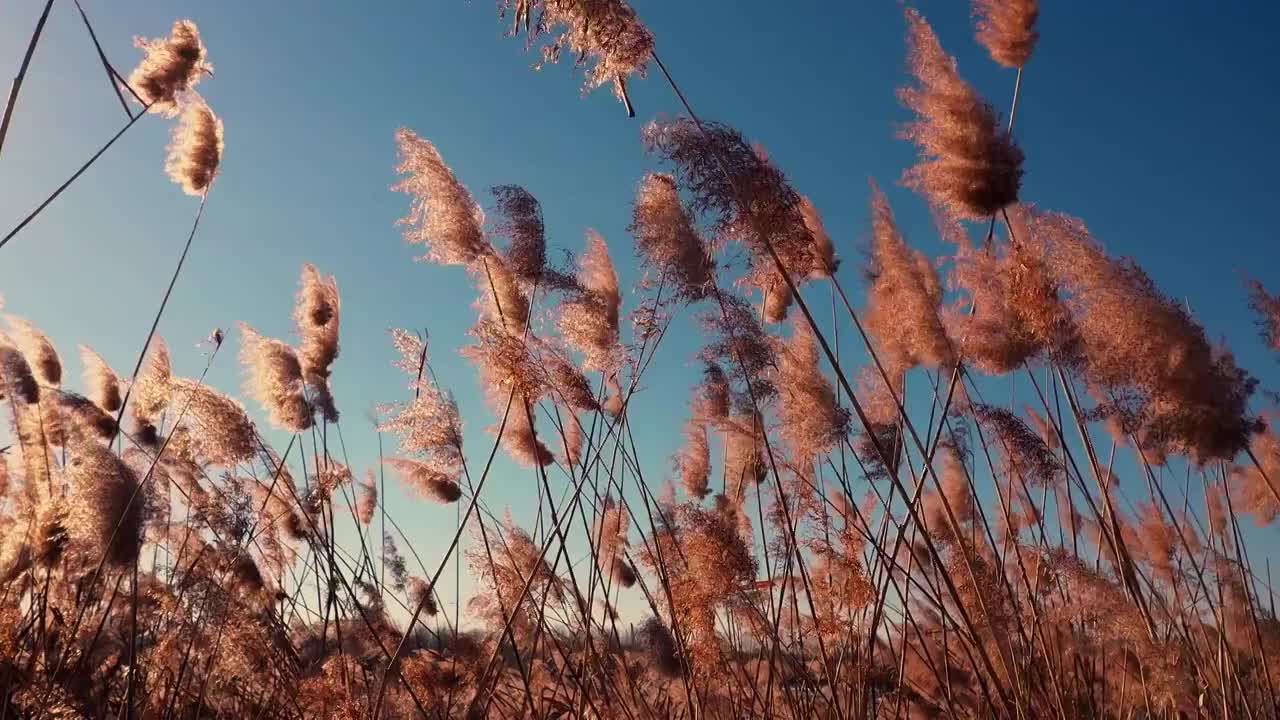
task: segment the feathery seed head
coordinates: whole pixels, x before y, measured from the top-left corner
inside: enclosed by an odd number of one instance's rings
[[[178,123],[173,130],[172,139],[169,145],[165,168],[170,179],[181,186],[186,194],[199,197],[207,193],[218,172],[224,151],[224,135],[222,122],[212,111],[204,100],[199,97],[187,104]]]
[[[403,177],[392,189],[411,195],[410,212],[398,222],[405,226],[404,237],[410,244],[422,244],[427,253],[420,259],[443,264],[468,265],[483,256],[494,254],[482,230],[484,222],[483,213],[466,188],[459,182],[434,145],[407,128],[395,131],[400,161],[396,169]]]
[[[693,219],[682,203],[674,176],[662,173],[648,173],[640,184],[634,205],[632,225],[628,228],[635,238],[637,249],[645,266],[675,288],[676,295],[686,302],[694,302],[703,299],[713,290],[715,283],[715,266],[704,241],[695,226]]]
[[[175,407],[184,409],[185,420],[192,430],[191,436],[196,453],[207,462],[216,465],[232,466],[252,458],[258,447],[256,432],[240,403],[210,387],[190,379],[176,378],[171,383]]]
[[[13,316],[5,316],[17,346],[26,358],[29,365],[35,371],[37,378],[43,385],[56,388],[61,384],[63,369],[61,359],[49,338],[33,324],[26,320]]]
[[[957,72],[955,60],[944,51],[928,22],[915,10],[907,8],[909,64],[916,84],[898,91],[902,102],[917,114],[917,120],[903,128],[902,136],[919,146],[920,162],[906,172],[904,179],[907,185],[921,192],[937,207],[962,218],[984,219],[1017,200],[1022,175],[1023,154],[1010,134],[1000,125],[995,112]]]
[[[457,501],[461,496],[461,490],[450,467],[442,467],[440,463],[408,458],[387,458],[384,462],[397,470],[406,484],[423,496],[443,504],[449,504]]]
[[[536,70],[547,63],[556,63],[566,49],[576,58],[575,64],[586,68],[583,92],[611,83],[616,97],[627,107],[628,115],[635,116],[627,91],[627,80],[632,75],[643,75],[655,41],[652,34],[640,21],[635,12],[624,0],[499,0],[502,14],[514,9],[517,32],[523,19],[526,30],[530,29],[530,17],[533,6],[541,9],[532,33],[555,33],[554,37],[541,49],[542,61],[535,65]]]
[[[872,182],[873,239],[867,273],[871,280],[866,321],[867,332],[878,341],[887,365],[900,370],[906,370],[921,364],[932,367],[947,367],[954,362],[951,346],[940,317],[942,289],[935,269],[924,254],[908,246],[899,231],[886,197]]]
[[[517,277],[528,284],[541,280],[546,263],[546,241],[542,211],[536,198],[524,188],[517,185],[503,185],[491,188],[499,218],[495,225],[496,232],[507,238],[508,244],[503,256],[506,264]]]
[[[607,372],[615,371],[620,363],[619,328],[621,297],[618,280],[604,239],[592,229],[587,232],[587,246],[579,261],[577,277],[581,290],[562,302],[559,307],[558,327],[569,346],[584,354],[584,368]]]
[[[710,456],[706,421],[696,417],[685,426],[685,439],[676,457],[676,466],[687,495],[692,499],[700,500],[706,497],[709,491]]]
[[[295,350],[284,342],[263,336],[247,324],[241,323],[242,342],[240,360],[247,373],[247,390],[262,406],[273,425],[290,432],[302,432],[313,425],[313,409],[306,400],[301,365]]]
[[[80,346],[81,358],[84,369],[84,379],[89,389],[90,397],[99,408],[108,413],[113,413],[119,410],[122,399],[120,378],[99,354],[87,346]]]
[[[300,288],[294,312],[294,320],[301,343],[297,353],[304,380],[313,389],[314,403],[328,422],[337,422],[339,415],[333,400],[329,383],[332,364],[339,354],[340,297],[335,277],[322,275],[308,262],[303,266]]]
[[[183,94],[193,88],[206,73],[212,73],[213,67],[206,60],[207,52],[202,43],[196,24],[189,20],[179,20],[174,23],[169,37],[150,39],[136,37],[133,44],[144,52],[144,58],[131,74],[128,83],[144,102],[150,105],[150,110],[171,117],[177,114]]]
[[[358,518],[361,524],[368,526],[372,521],[377,509],[378,499],[378,489],[374,473],[371,468],[367,473],[365,479],[359,483],[357,490],[357,502],[356,509]]]
[[[977,39],[989,52],[993,60],[1002,65],[1013,68],[1022,68],[1031,55],[1039,35],[1034,29],[1039,11],[1039,0],[973,0],[973,11],[977,21]]]
[[[0,379],[3,383],[0,387],[0,396],[32,405],[39,401],[40,388],[24,355],[16,348],[3,342],[0,336]]]

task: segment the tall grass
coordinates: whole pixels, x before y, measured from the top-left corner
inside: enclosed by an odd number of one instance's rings
[[[12,316],[0,338],[0,397],[12,425],[0,479],[0,718],[86,717],[387,718],[405,717],[1280,718],[1280,632],[1265,549],[1246,544],[1242,523],[1273,524],[1280,512],[1280,435],[1254,394],[1257,382],[1134,262],[1109,256],[1080,220],[1021,199],[1022,157],[1013,122],[1023,69],[1037,40],[1035,0],[980,0],[976,35],[996,62],[1018,70],[1007,119],[962,78],[922,14],[906,10],[910,79],[900,97],[917,118],[901,131],[921,152],[902,180],[927,198],[952,252],[930,259],[903,238],[886,196],[872,183],[865,301],[855,304],[839,281],[837,251],[818,210],[762,151],[731,126],[697,117],[634,11],[620,0],[506,0],[500,12],[553,62],[567,48],[585,68],[587,88],[609,84],[632,115],[627,79],[656,65],[688,114],[645,124],[641,137],[657,166],[639,181],[630,230],[645,274],[627,295],[604,238],[590,232],[576,263],[549,263],[540,202],[515,184],[493,188],[492,220],[433,143],[406,128],[397,132],[399,190],[410,198],[403,234],[439,272],[465,271],[474,285],[476,320],[465,348],[495,419],[487,452],[464,447],[459,405],[435,376],[424,336],[400,329],[391,336],[408,387],[376,408],[380,468],[361,478],[350,466],[342,433],[358,431],[328,382],[340,355],[342,308],[338,279],[304,265],[294,310],[296,341],[270,338],[241,323],[238,341],[248,395],[287,444],[274,449],[236,398],[171,370],[168,346],[154,332],[184,266],[180,259],[131,375],[117,374],[93,349],[83,348],[84,394],[71,390],[56,345],[33,324]],[[102,64],[147,111],[180,118],[166,168],[174,182],[201,200],[185,259],[221,164],[223,125],[192,88],[210,69],[195,23],[179,20],[168,39],[137,41],[146,56],[127,81]],[[636,439],[632,401],[671,328],[694,323],[705,339],[670,482],[663,484]],[[437,557],[421,557],[385,502],[386,469],[424,502],[457,505],[457,524]],[[499,452],[524,465],[539,491],[532,528],[489,504],[484,493]],[[464,608],[438,595],[443,575],[465,562],[476,590]],[[1267,342],[1275,346],[1280,302],[1257,282],[1252,297]],[[842,334],[866,351],[860,366],[840,356]],[[1141,482],[1121,485],[1115,466],[1137,468]],[[220,330],[210,339],[207,372],[225,343]],[[990,396],[1017,382],[1020,401]]]

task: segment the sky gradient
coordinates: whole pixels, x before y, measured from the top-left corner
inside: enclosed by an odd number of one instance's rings
[[[209,375],[215,386],[234,391],[240,384],[234,323],[247,321],[265,334],[290,339],[293,295],[303,261],[336,275],[343,298],[342,354],[335,366],[334,388],[353,469],[376,461],[376,443],[364,415],[376,403],[404,399],[406,378],[393,368],[388,327],[428,328],[439,381],[459,396],[470,455],[487,451],[490,415],[475,390],[475,371],[455,353],[466,341],[474,293],[462,269],[415,263],[395,224],[409,203],[394,191],[394,129],[406,125],[432,141],[482,204],[493,184],[522,184],[543,203],[551,255],[582,248],[584,230],[595,227],[607,239],[625,289],[638,279],[628,226],[636,183],[655,164],[638,142],[644,121],[679,109],[669,88],[654,74],[630,88],[639,117],[629,120],[607,89],[582,97],[580,76],[566,64],[533,73],[523,39],[507,39],[489,1],[389,0],[379,3],[83,0],[107,55],[124,75],[138,59],[131,37],[164,35],[177,17],[197,22],[217,72],[199,87],[226,125],[226,155],[186,267],[160,327],[180,375],[197,375],[206,361],[196,343],[218,326],[231,336]],[[1223,339],[1267,388],[1280,388],[1276,362],[1257,337],[1241,280],[1244,272],[1280,290],[1275,223],[1280,116],[1279,52],[1269,35],[1280,20],[1280,6],[1269,3],[1078,3],[1044,2],[1040,42],[1026,70],[1015,132],[1028,159],[1022,197],[1041,206],[1081,216],[1112,254],[1134,256],[1168,294],[1184,299],[1214,339]],[[658,50],[700,115],[734,125],[767,148],[774,161],[818,207],[845,263],[841,279],[860,289],[861,250],[869,235],[868,178],[885,187],[909,241],[935,256],[942,250],[922,201],[896,183],[916,152],[894,132],[907,117],[894,95],[905,79],[902,6],[888,0],[830,3],[755,0],[637,1],[634,6],[656,36]],[[29,318],[49,334],[76,375],[75,345],[91,344],[121,373],[131,369],[198,205],[168,181],[162,169],[171,121],[147,116],[0,255],[0,291],[8,311]],[[0,159],[0,223],[8,230],[126,122],[72,2],[57,0],[31,69]],[[686,316],[677,322],[632,407],[651,482],[661,481],[683,417],[699,337]],[[919,3],[964,76],[1004,113],[1015,75],[993,64],[974,40],[967,2]],[[454,510],[414,500],[398,489],[391,499],[423,558],[439,557],[440,528],[453,528]],[[43,1],[11,0],[0,7],[0,78],[13,76]],[[495,509],[528,507],[534,491],[530,474],[502,461],[485,497]],[[636,300],[624,290],[624,312]]]

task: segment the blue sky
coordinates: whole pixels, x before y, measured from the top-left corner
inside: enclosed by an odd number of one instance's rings
[[[430,328],[436,373],[460,398],[472,454],[486,451],[489,414],[476,395],[474,371],[455,355],[471,322],[472,291],[463,271],[416,263],[394,224],[408,201],[393,191],[394,129],[407,125],[434,142],[479,200],[496,184],[522,184],[542,201],[551,246],[577,250],[589,226],[606,236],[625,285],[637,279],[627,227],[636,182],[653,164],[638,143],[642,122],[678,109],[659,77],[632,83],[638,118],[629,120],[607,90],[581,97],[579,76],[566,66],[533,72],[522,40],[505,39],[490,1],[231,2],[83,0],[109,56],[124,74],[138,59],[131,37],[164,35],[175,18],[189,17],[199,24],[217,73],[199,87],[225,123],[228,150],[191,255],[160,329],[173,347],[177,372],[194,376],[204,364],[197,340],[243,319],[267,334],[288,338],[293,292],[304,260],[337,277],[343,296],[343,346],[333,382],[354,467],[370,465],[376,448],[363,416],[371,405],[404,397],[386,328]],[[1134,256],[1169,294],[1184,298],[1199,319],[1271,388],[1279,387],[1275,361],[1257,339],[1240,280],[1242,271],[1280,289],[1274,210],[1280,154],[1280,88],[1272,74],[1280,61],[1270,33],[1280,19],[1280,6],[1269,3],[1044,3],[1040,41],[1025,75],[1016,131],[1028,159],[1023,198],[1081,216],[1112,253]],[[905,77],[901,5],[887,0],[835,3],[764,0],[639,1],[635,6],[657,37],[659,51],[701,115],[735,125],[759,142],[823,212],[851,285],[858,285],[859,248],[868,237],[868,177],[886,187],[910,241],[934,254],[941,250],[921,201],[895,184],[915,150],[894,135],[906,115],[893,94]],[[123,373],[132,365],[197,208],[162,173],[168,121],[146,117],[45,214],[0,252],[0,290],[9,311],[28,317],[50,333],[71,366],[78,342],[94,346]],[[72,3],[57,0],[0,159],[0,220],[8,229],[125,122]],[[682,418],[698,335],[684,321],[665,344],[634,407],[647,472],[661,480]],[[974,41],[966,2],[919,3],[965,76],[1003,110],[1012,94],[1013,72],[996,67]],[[0,9],[0,77],[12,77],[42,1],[12,0]],[[439,529],[453,524],[453,510],[416,501],[399,512],[424,558],[438,555]],[[502,463],[486,495],[494,507],[527,507],[534,485],[528,473]],[[232,343],[210,373],[214,384],[233,390],[241,381]]]

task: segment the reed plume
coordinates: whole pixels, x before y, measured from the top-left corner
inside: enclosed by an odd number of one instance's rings
[[[256,432],[240,403],[232,398],[196,381],[182,378],[176,378],[171,381],[173,405],[185,412],[186,419],[192,430],[193,443],[199,456],[212,465],[233,466],[254,456],[258,448]]]
[[[472,614],[493,629],[501,629],[510,619],[512,633],[518,639],[528,640],[538,626],[541,613],[539,607],[544,601],[554,607],[564,599],[566,590],[563,580],[554,572],[537,545],[526,531],[517,526],[508,514],[500,527],[502,543],[490,557],[483,552],[476,550],[468,551],[468,560],[482,590],[470,599],[469,608]],[[527,584],[530,592],[523,592]]]
[[[587,412],[596,412],[602,409],[588,380],[581,370],[574,365],[555,348],[544,346],[540,355],[547,372],[547,382],[557,399],[573,410]]]
[[[41,384],[50,387],[59,387],[62,381],[63,369],[62,362],[50,339],[40,330],[27,320],[13,316],[6,316],[6,320],[18,349],[22,352],[31,368],[35,371],[36,377]]]
[[[399,436],[401,452],[407,455],[426,455],[460,463],[461,421],[456,402],[451,394],[440,389],[426,370],[427,345],[421,338],[402,329],[393,329],[392,333],[394,345],[401,357],[395,364],[413,378],[409,386],[414,392],[414,398],[406,403],[381,406],[380,413],[383,419],[377,427],[379,432],[391,432]]]
[[[502,255],[505,263],[516,276],[526,283],[536,283],[542,278],[546,263],[546,243],[544,223],[541,208],[537,200],[529,191],[517,185],[502,185],[491,188],[499,218],[495,228],[498,234],[507,237],[508,244]]]
[[[71,488],[70,508],[66,523],[68,536],[72,544],[85,560],[92,563],[103,556],[112,566],[125,567],[136,560],[142,543],[145,516],[146,498],[133,471],[117,456],[98,442],[81,442],[72,448],[68,468],[68,478]]]
[[[1062,474],[1062,464],[1052,448],[1022,419],[1007,409],[985,404],[973,404],[974,417],[984,424],[1000,441],[1000,447],[1006,455],[1006,463],[1013,475],[1029,483],[1041,485],[1054,483]]]
[[[961,218],[984,219],[1017,200],[1022,175],[1023,155],[1010,134],[1000,126],[996,113],[958,73],[954,58],[946,54],[926,20],[913,9],[907,9],[909,58],[908,63],[916,84],[899,90],[901,101],[919,117],[903,128],[901,135],[918,145],[921,160],[904,175],[905,184],[923,193],[935,206]]]
[[[122,401],[121,384],[120,378],[101,356],[91,348],[80,345],[81,360],[84,370],[84,379],[89,388],[90,396],[95,404],[105,412],[113,413],[119,410]]]
[[[263,336],[246,323],[240,323],[242,341],[240,360],[247,374],[246,391],[260,403],[272,424],[288,432],[302,432],[313,425],[313,410],[305,396],[302,368],[296,351],[284,342]]]
[[[631,588],[637,581],[637,576],[624,556],[629,546],[628,534],[629,521],[626,509],[610,497],[606,497],[602,507],[596,535],[598,539],[597,550],[601,563],[608,571],[614,581],[623,588]]]
[[[1046,247],[1030,235],[1027,222],[1031,208],[1020,205],[1010,209],[1009,217],[1016,236],[994,248],[977,249],[965,242],[957,250],[952,278],[955,285],[969,294],[967,308],[959,305],[946,308],[943,313],[946,324],[962,355],[977,367],[989,373],[1000,374],[1016,370],[1027,361],[1049,351],[1063,357],[1073,356],[1075,339],[1071,316],[1060,296],[1059,289],[1047,266]]]
[[[368,526],[372,522],[378,506],[378,487],[373,470],[371,468],[357,487],[356,508],[357,517],[362,525]]]
[[[731,403],[731,391],[728,379],[720,365],[713,361],[709,361],[704,364],[703,377],[696,389],[696,393],[693,403],[693,409],[695,417],[714,423],[721,423],[729,418]]]
[[[500,256],[489,255],[472,264],[469,269],[476,287],[480,295],[476,304],[482,318],[504,328],[507,333],[517,338],[524,336],[530,317],[530,306],[529,297],[521,286],[518,276],[514,274]]]
[[[1204,332],[1184,307],[1161,294],[1147,274],[1132,261],[1109,258],[1081,220],[1057,213],[1033,212],[1027,225],[1031,239],[1047,247],[1046,262],[1054,281],[1066,294],[1079,341],[1079,362],[1088,381],[1113,390],[1117,409],[1140,422],[1141,429],[1153,447],[1188,453],[1200,461],[1230,458],[1245,447],[1257,423],[1249,414],[1248,403],[1257,381],[1237,366],[1231,354],[1210,344]],[[1123,392],[1127,387],[1138,394]]]
[[[1235,466],[1232,473],[1232,481],[1240,487],[1239,501],[1243,511],[1251,513],[1258,525],[1271,525],[1280,515],[1280,495],[1277,491],[1280,486],[1280,438],[1277,434],[1276,418],[1273,413],[1264,419],[1263,429],[1250,438],[1250,450],[1257,462]]]
[[[404,177],[391,188],[411,195],[410,211],[398,223],[405,226],[404,237],[410,244],[422,244],[426,250],[421,260],[447,264],[467,265],[493,251],[483,232],[484,216],[467,189],[461,184],[433,144],[407,128],[400,128],[395,135],[399,156],[396,172]]]
[[[8,399],[13,399],[32,406],[39,402],[40,394],[39,385],[25,356],[16,348],[4,342],[4,338],[0,336],[0,380],[3,380],[3,391],[0,395]]]
[[[492,426],[489,430],[497,434],[501,429],[501,438],[507,451],[519,462],[529,465],[546,465],[554,461],[554,456],[538,437],[531,418],[533,405],[547,390],[546,372],[533,354],[525,340],[512,334],[492,321],[483,319],[470,330],[476,343],[463,349],[463,353],[478,369],[487,402],[494,411],[505,415],[505,424]]]
[[[973,0],[973,12],[977,20],[977,40],[987,49],[993,60],[1004,66],[1012,68],[1022,68],[1031,55],[1039,35],[1034,29],[1039,13],[1039,0]]]
[[[727,378],[740,389],[740,396],[749,402],[753,396],[756,403],[765,403],[776,395],[778,389],[773,385],[771,369],[776,365],[773,342],[757,319],[757,315],[746,301],[735,295],[722,295],[719,312],[707,312],[700,317],[704,330],[713,337],[699,353],[699,359],[707,363],[714,363],[717,368],[728,367]]]
[[[214,114],[205,101],[197,96],[195,100],[187,103],[182,111],[181,119],[174,129],[167,156],[165,168],[170,179],[182,187],[186,194],[201,197],[207,193],[218,172],[224,152],[224,134],[222,121]]]
[[[763,418],[753,412],[735,412],[725,427],[725,493],[736,502],[743,502],[748,488],[765,480],[768,470],[764,455],[765,431]]]
[[[579,465],[582,457],[583,445],[583,429],[581,421],[574,413],[569,412],[563,421],[564,429],[562,440],[564,448],[563,461],[568,468],[573,468]]]
[[[325,277],[312,265],[308,263],[303,266],[300,287],[294,312],[294,320],[300,342],[297,354],[304,381],[312,390],[311,402],[320,411],[327,422],[337,422],[339,414],[333,399],[330,386],[331,367],[339,352],[340,297],[336,280],[332,275]]]
[[[584,355],[584,368],[605,372],[614,372],[620,363],[619,328],[621,297],[617,277],[604,239],[594,231],[587,231],[587,248],[580,258],[577,279],[581,289],[563,301],[559,307],[558,327],[568,345]]]
[[[138,434],[143,438],[145,445],[148,440],[153,442],[158,432],[157,424],[161,414],[170,402],[172,373],[170,352],[167,344],[162,337],[156,336],[148,348],[146,357],[139,372],[133,382],[129,394],[133,402],[129,409],[136,425]]]
[[[1262,338],[1272,350],[1280,352],[1280,296],[1270,294],[1260,282],[1255,280],[1248,283],[1250,292],[1250,307],[1255,311]]]
[[[652,34],[639,20],[634,10],[623,0],[499,0],[500,14],[514,14],[514,32],[518,32],[522,23],[531,36],[531,44],[537,35],[545,33],[555,35],[541,50],[542,61],[534,67],[540,69],[544,64],[557,62],[566,49],[574,55],[576,65],[585,67],[584,93],[611,82],[616,96],[625,106],[629,115],[635,116],[627,90],[628,78],[633,75],[643,76],[654,42]],[[536,9],[537,18],[531,26],[531,17]]]
[[[942,288],[935,269],[924,254],[909,247],[901,236],[885,195],[872,182],[872,241],[866,274],[871,282],[865,322],[868,333],[878,341],[882,358],[890,374],[917,366],[946,367],[954,362],[951,344],[941,320]]]
[[[178,113],[184,94],[193,88],[205,74],[211,74],[214,68],[207,61],[207,53],[195,23],[189,20],[179,20],[174,23],[169,36],[155,39],[135,38],[134,45],[144,52],[144,58],[130,75],[128,84],[152,111],[172,117]]]
[[[779,389],[778,417],[781,423],[780,433],[797,462],[809,463],[817,456],[829,452],[848,434],[850,416],[848,411],[838,404],[832,382],[821,373],[815,337],[807,322],[802,318],[792,321],[792,336],[784,343],[779,343],[777,377],[775,384]]]
[[[811,275],[831,271],[825,250],[819,249],[803,213],[801,199],[783,175],[763,154],[749,144],[736,129],[714,122],[695,123],[691,118],[684,117],[648,123],[641,133],[645,146],[675,168],[681,186],[691,194],[694,211],[710,215],[714,229],[722,238],[742,241],[751,252],[750,270],[741,283],[762,289],[772,299],[767,321],[780,322],[791,302],[790,289],[778,274],[770,248],[796,283]]]
[[[675,458],[675,464],[688,497],[699,500],[705,498],[710,492],[708,485],[710,473],[710,455],[706,422],[696,418],[685,425],[685,438]]]
[[[800,196],[799,209],[804,223],[813,238],[812,254],[814,255],[814,263],[811,272],[812,277],[829,278],[838,270],[840,263],[835,250],[834,245],[826,229],[819,211],[807,196]]]
[[[674,177],[664,173],[649,173],[642,180],[637,192],[630,230],[635,239],[637,249],[647,269],[672,286],[677,297],[686,302],[695,302],[708,296],[715,286],[715,265],[703,239],[695,226],[693,219],[682,203]]]
[[[461,496],[461,489],[452,473],[453,469],[436,462],[432,462],[410,458],[389,458],[384,461],[398,472],[407,486],[415,490],[424,497],[443,504],[455,503]]]
[[[413,607],[422,607],[425,614],[430,617],[434,617],[439,611],[435,598],[433,589],[427,581],[420,577],[411,576],[406,584],[407,593]]]

